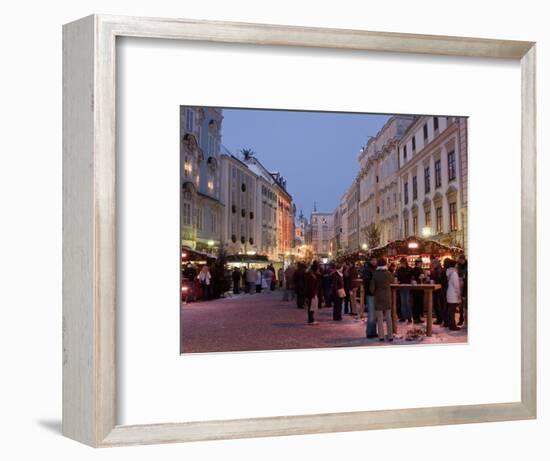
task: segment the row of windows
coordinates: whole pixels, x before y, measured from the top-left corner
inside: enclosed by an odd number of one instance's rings
[[[427,144],[429,135],[428,134],[428,124],[429,123],[425,122],[422,128],[422,133],[424,144],[425,145]],[[434,136],[438,135],[439,129],[439,117],[432,117],[433,123]],[[411,144],[412,152],[415,153],[416,149],[416,134],[411,137]],[[407,143],[402,148],[402,154],[403,160],[407,160]]]
[[[458,230],[458,225],[457,206],[456,202],[450,202],[449,205],[449,231],[452,232]],[[435,227],[436,234],[443,233],[443,207],[438,205],[435,209],[436,214]],[[412,235],[419,235],[418,222],[418,216],[413,214],[412,221]],[[425,210],[425,227],[432,228],[432,219],[430,210]],[[404,230],[405,236],[409,236],[409,219],[407,215],[404,219]]]
[[[182,221],[183,225],[188,226],[192,226],[192,207],[190,202],[184,202],[182,208]],[[215,234],[218,230],[218,217],[216,211],[212,210],[210,212],[209,231]],[[196,223],[197,229],[201,231],[206,229],[204,229],[203,209],[199,207],[197,210],[197,218]]]
[[[447,171],[448,177],[448,183],[456,179],[456,160],[454,151],[450,151],[448,154],[448,167]],[[434,170],[435,188],[440,188],[442,183],[441,174],[441,160],[437,159],[434,163]],[[429,166],[424,169],[424,193],[427,194],[431,191],[431,172]],[[412,178],[412,199],[415,200],[418,198],[418,190],[417,177],[415,174]],[[409,192],[408,181],[404,181],[404,203],[406,206],[409,202]]]
[[[269,198],[270,200],[275,201],[276,199],[277,198],[275,193],[267,188],[266,186],[262,185],[262,195],[263,195]]]

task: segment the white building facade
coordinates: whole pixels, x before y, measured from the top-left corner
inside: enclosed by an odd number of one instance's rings
[[[399,186],[401,191],[402,207],[400,215],[400,237],[417,236],[428,237],[448,245],[455,245],[466,248],[467,204],[467,158],[466,119],[462,117],[435,117],[423,116],[417,118],[399,142]]]
[[[330,241],[334,233],[334,228],[333,213],[329,212],[312,211],[310,220],[311,232],[311,243],[313,255],[314,258],[329,258],[331,251]]]
[[[289,254],[294,245],[295,230],[292,198],[285,188],[286,184],[278,181],[279,177],[269,172],[258,159],[251,155],[238,157],[227,151],[221,155],[221,191],[220,200],[225,205],[221,222],[221,243],[228,254],[258,254],[267,256],[268,260],[274,262],[283,262],[288,259]]]
[[[467,203],[468,199],[467,180],[467,121],[466,117],[428,116],[392,116],[359,153],[359,173],[344,195],[342,202],[333,213],[332,246],[349,251],[367,248],[367,228],[373,224],[380,234],[379,245],[398,239],[414,236],[428,238],[439,241],[444,244],[462,247],[467,252]],[[341,234],[345,235],[345,239],[336,239]]]
[[[376,135],[370,139],[366,146],[361,151],[358,158],[360,171],[358,178],[360,186],[359,212],[361,247],[366,244],[366,230],[369,225],[374,224],[380,232],[380,243],[384,244],[399,237],[399,218],[400,210],[398,176],[399,163],[398,152],[398,143],[407,129],[414,121],[414,116],[392,116]]]

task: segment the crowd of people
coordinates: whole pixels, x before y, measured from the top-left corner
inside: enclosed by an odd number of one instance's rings
[[[344,314],[366,322],[366,338],[393,341],[393,329],[391,309],[391,284],[411,285],[424,284],[440,284],[442,289],[429,292],[408,287],[400,288],[396,306],[398,321],[404,323],[420,323],[424,321],[424,296],[433,296],[433,304],[436,324],[454,331],[466,323],[467,301],[467,261],[463,254],[456,260],[447,258],[442,262],[435,256],[431,256],[429,268],[424,268],[421,259],[417,259],[412,268],[405,257],[399,261],[399,267],[394,263],[388,264],[385,258],[372,258],[364,264],[358,263],[350,263],[321,265],[318,261],[313,261],[309,267],[302,263],[291,265],[284,271],[284,300],[289,301],[295,300],[298,309],[307,309],[307,323],[316,326],[315,314],[321,307],[331,307],[333,321],[341,321]],[[360,303],[359,288],[364,290],[364,303]],[[460,316],[456,323],[457,311]],[[384,323],[387,329],[384,334]]]
[[[233,294],[238,294],[242,291],[249,294],[260,293],[265,290],[270,291],[274,291],[277,287],[281,287],[284,275],[282,268],[277,271],[272,265],[267,265],[266,267],[260,268],[249,267],[242,270],[238,267],[234,267],[231,271],[232,287]]]
[[[253,268],[225,267],[221,269],[213,263],[199,266],[190,263],[185,266],[182,272],[182,302],[201,301],[207,301],[229,295],[229,293],[238,294],[242,292],[251,294],[269,290],[273,291],[278,287],[282,287],[282,282],[284,275],[282,268],[277,271],[271,264],[261,268]]]
[[[467,321],[467,260],[463,254],[456,259],[446,258],[442,261],[433,255],[428,268],[424,267],[421,259],[416,259],[412,268],[406,258],[401,258],[397,267],[395,263],[388,264],[385,258],[372,258],[364,264],[359,262],[321,264],[314,260],[309,266],[302,262],[291,264],[285,269],[276,269],[270,264],[262,268],[227,268],[218,276],[225,280],[216,282],[216,272],[206,264],[199,269],[189,264],[185,277],[195,300],[207,300],[220,296],[213,288],[219,285],[222,296],[229,291],[236,295],[241,293],[252,294],[283,289],[283,301],[296,302],[296,308],[307,310],[307,324],[316,326],[315,314],[321,307],[332,308],[332,319],[340,322],[345,314],[366,323],[366,338],[393,341],[392,306],[391,284],[408,285],[399,289],[396,306],[398,321],[402,323],[422,323],[424,314],[424,296],[432,296],[435,323],[452,331],[459,330]],[[426,292],[409,286],[419,284],[440,284],[442,289]],[[359,296],[359,288],[363,289],[364,297]],[[456,322],[457,312],[460,318]]]

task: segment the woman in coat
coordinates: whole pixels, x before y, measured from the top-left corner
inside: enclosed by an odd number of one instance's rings
[[[370,290],[374,297],[376,315],[379,340],[384,342],[384,320],[385,320],[387,331],[386,337],[389,342],[393,341],[393,328],[391,310],[391,284],[394,278],[392,274],[389,272],[384,258],[380,258],[377,263],[377,267],[370,282]]]
[[[461,295],[462,289],[460,279],[456,267],[456,260],[450,260],[448,264],[448,268],[446,273],[447,277],[447,289],[446,293],[447,307],[447,325],[450,330],[460,330],[460,328],[456,326],[455,319],[456,310],[462,301]]]

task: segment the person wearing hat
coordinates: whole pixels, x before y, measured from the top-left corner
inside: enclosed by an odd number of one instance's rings
[[[402,319],[401,321],[406,321],[410,324],[412,321],[412,310],[410,288],[400,288],[399,291]],[[399,284],[410,284],[412,280],[412,271],[408,264],[407,259],[403,256],[400,260],[400,266],[397,270],[395,274],[398,280]]]
[[[415,323],[422,323],[422,316],[424,312],[424,294],[423,290],[417,289],[412,291],[412,311],[413,319]],[[422,267],[422,259],[418,258],[415,261],[415,266],[412,270],[412,280],[419,284],[423,282],[424,275],[424,271]]]

